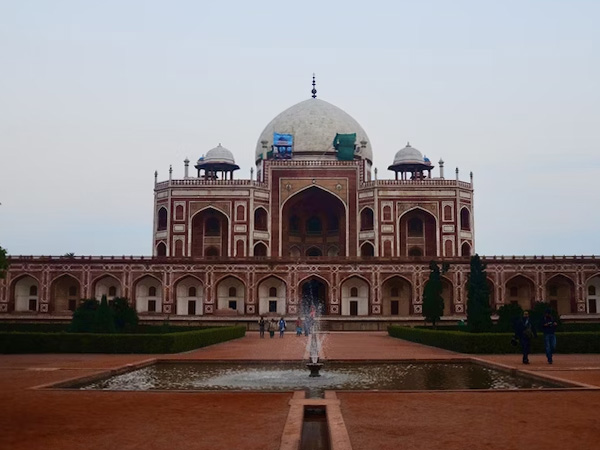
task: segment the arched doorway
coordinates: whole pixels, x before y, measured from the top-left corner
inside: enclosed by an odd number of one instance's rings
[[[196,214],[192,220],[192,248],[191,257],[208,257],[212,258],[228,256],[228,219],[226,215],[219,211],[213,208],[208,208]]]
[[[600,275],[596,275],[587,281],[585,289],[586,298],[587,302],[587,312],[591,314],[597,314],[600,310]]]
[[[144,276],[135,283],[135,305],[137,313],[162,313],[162,285],[159,280],[151,276]]]
[[[369,286],[367,282],[361,278],[354,276],[344,281],[341,285],[341,315],[346,316],[367,316],[369,313]]]
[[[105,275],[98,279],[93,283],[93,288],[94,298],[101,300],[102,296],[106,295],[108,301],[112,300],[116,297],[121,297],[121,283],[114,277],[110,275]]]
[[[519,304],[523,310],[528,310],[533,307],[534,299],[534,283],[528,278],[522,275],[517,275],[506,282],[505,287],[505,295],[504,304]]]
[[[559,315],[569,314],[575,311],[575,286],[572,280],[563,275],[556,275],[548,280],[546,284],[545,295],[545,299],[555,311],[557,311]]]
[[[398,231],[399,229],[400,256],[424,256],[428,257],[437,256],[436,227],[436,219],[432,214],[424,210],[418,208],[410,211],[400,217]]]
[[[320,279],[316,278],[310,278],[302,283],[301,288],[302,297],[300,306],[302,314],[306,315],[310,313],[311,309],[314,308],[319,315],[324,315],[328,313],[327,308],[327,299],[328,291],[326,283]]]
[[[27,275],[18,279],[14,284],[13,290],[14,294],[14,311],[19,312],[35,312],[39,310],[39,284],[37,280],[31,276]]]
[[[73,277],[65,274],[54,280],[51,286],[51,312],[70,312],[75,311],[81,298],[81,290],[79,281]]]
[[[294,195],[285,202],[282,213],[282,255],[292,254],[292,248],[298,248],[301,255],[310,257],[315,256],[321,256],[328,253],[328,249],[332,246],[336,246],[340,256],[346,256],[346,216],[344,204],[338,197],[318,187],[311,187]]]
[[[412,304],[412,287],[410,282],[404,278],[396,276],[385,281],[382,286],[382,306],[383,310],[382,312],[384,316],[408,316],[413,313]]]
[[[443,316],[449,316],[455,313],[454,305],[454,301],[453,286],[450,280],[442,276],[441,280],[442,288],[442,292],[441,294],[444,301],[444,309]]]
[[[260,282],[258,289],[258,304],[259,314],[264,315],[269,314],[286,315],[286,284],[281,279],[271,276]]]
[[[236,312],[239,314],[245,314],[245,287],[241,280],[232,276],[228,276],[219,282],[217,288],[217,309],[226,312]]]
[[[196,278],[192,276],[187,276],[177,282],[175,291],[176,295],[176,315],[187,315],[194,316],[203,314],[203,294],[204,292],[202,283]]]

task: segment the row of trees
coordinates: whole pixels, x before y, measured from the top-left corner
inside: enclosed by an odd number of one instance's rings
[[[468,288],[467,297],[467,327],[470,332],[484,332],[493,330],[493,323],[491,318],[492,310],[490,303],[490,293],[487,281],[486,264],[482,262],[478,254],[474,254],[471,258],[467,284]],[[431,322],[434,327],[444,313],[444,300],[442,296],[442,282],[441,275],[449,271],[449,265],[445,262],[441,267],[433,260],[430,264],[430,275],[423,292],[423,298],[422,313],[426,322]],[[508,331],[515,317],[520,317],[523,311],[519,305],[504,305],[498,311],[499,318],[497,330]],[[549,308],[548,304],[539,302],[533,310],[534,316],[541,316],[544,310]],[[552,315],[557,316],[555,310]]]

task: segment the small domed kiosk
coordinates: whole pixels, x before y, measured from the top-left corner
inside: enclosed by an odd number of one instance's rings
[[[235,164],[235,161],[232,152],[224,147],[219,142],[218,146],[208,151],[205,156],[202,156],[194,167],[198,170],[198,178],[203,178],[209,180],[217,180],[219,171],[221,174],[221,179],[226,180],[229,173],[229,179],[233,180],[233,171],[238,170],[239,166]],[[202,170],[204,170],[204,175],[200,175]]]
[[[398,151],[395,156],[393,164],[388,167],[388,170],[391,170],[395,172],[395,179],[398,180],[398,173],[401,173],[401,180],[421,180],[427,178],[431,178],[431,171],[434,167],[429,159],[421,154],[421,152],[407,143],[406,147]],[[427,176],[423,175],[426,170],[427,172]],[[410,173],[410,178],[406,175]]]

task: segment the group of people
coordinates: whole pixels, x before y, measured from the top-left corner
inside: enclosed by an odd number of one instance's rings
[[[531,347],[531,340],[537,336],[536,328],[529,316],[529,312],[525,310],[522,317],[515,325],[515,335],[514,339],[518,339],[520,343],[522,352],[522,360],[523,364],[529,364],[529,355]],[[544,337],[545,351],[548,363],[553,365],[553,355],[556,348],[556,337],[555,332],[558,325],[550,310],[546,310],[542,319],[541,326]]]
[[[264,316],[260,316],[258,323],[259,327],[260,338],[264,338],[265,334],[268,330],[270,338],[274,337],[276,331],[279,331],[279,337],[284,338],[284,333],[287,328],[287,324],[283,316],[278,321],[275,317],[267,321]],[[300,316],[295,322],[296,332],[296,336],[300,336],[304,333],[307,337],[311,332],[315,318],[315,312],[313,307],[303,322]]]
[[[264,338],[265,330],[269,332],[270,339],[274,337],[276,331],[279,331],[279,337],[283,338],[287,325],[284,317],[280,317],[279,322],[276,318],[272,318],[269,320],[265,320],[263,316],[261,316],[258,322],[259,326],[260,338]]]

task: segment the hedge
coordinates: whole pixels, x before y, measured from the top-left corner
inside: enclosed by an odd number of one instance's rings
[[[520,347],[511,345],[512,333],[472,333],[461,331],[451,331],[413,328],[405,326],[393,326],[388,326],[388,334],[393,337],[462,353],[479,354],[493,354],[520,353]],[[600,332],[559,332],[557,336],[557,353],[600,353]],[[544,353],[544,341],[542,333],[538,333],[538,337],[532,340],[532,353]]]
[[[164,353],[174,353],[186,351],[242,337],[245,335],[245,327],[222,327],[165,334],[98,334],[80,333],[0,332],[0,353],[18,354],[23,353]]]

